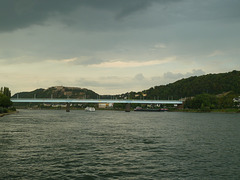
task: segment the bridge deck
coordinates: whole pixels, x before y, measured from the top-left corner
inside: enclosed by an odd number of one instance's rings
[[[132,103],[137,104],[182,104],[182,101],[174,100],[132,100],[126,99],[128,100],[118,99],[42,99],[38,98],[34,99],[22,99],[24,98],[14,99],[12,97],[11,101],[17,103],[120,103],[129,104],[127,103],[134,104]]]

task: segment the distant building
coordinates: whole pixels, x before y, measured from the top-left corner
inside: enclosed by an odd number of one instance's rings
[[[110,103],[109,102],[108,107],[111,107],[112,108],[114,104],[115,103]]]
[[[98,107],[102,109],[106,108],[106,103],[100,103],[99,102]]]
[[[240,95],[238,98],[234,98],[233,101],[235,103],[236,107],[240,108]]]
[[[111,108],[112,108],[114,104],[112,103],[99,103],[98,106],[100,109]]]

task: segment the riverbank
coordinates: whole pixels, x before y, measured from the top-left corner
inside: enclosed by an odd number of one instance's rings
[[[14,114],[19,112],[17,111],[10,111],[6,113],[0,113],[0,117],[4,117],[3,116]]]
[[[200,113],[203,112],[207,112],[212,113],[210,112],[219,113],[240,113],[240,109],[173,109],[169,111],[174,112],[196,112]]]

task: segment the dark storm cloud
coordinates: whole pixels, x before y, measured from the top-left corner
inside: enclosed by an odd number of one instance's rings
[[[49,0],[1,0],[0,13],[0,30],[3,31],[12,30],[20,28],[26,27],[32,24],[37,24],[41,23],[48,17],[60,11],[63,13],[67,13],[73,9],[78,5],[77,1],[73,1],[73,0],[68,4],[69,1],[53,0],[47,1]]]
[[[59,14],[63,15],[64,14],[66,15],[75,9],[83,7],[87,7],[109,11],[115,12],[115,19],[120,19],[125,17],[137,11],[145,9],[152,5],[153,2],[160,3],[165,3],[181,1],[182,0],[0,0],[0,31],[7,31],[27,27],[33,24],[41,24],[50,17],[55,16]]]

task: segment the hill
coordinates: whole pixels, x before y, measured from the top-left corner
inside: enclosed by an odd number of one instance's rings
[[[16,97],[23,98],[35,98],[33,97],[40,98],[77,98],[81,99],[85,98],[90,99],[94,99],[98,98],[99,95],[96,93],[94,91],[83,88],[72,87],[54,86],[56,87],[51,87],[47,89],[42,89],[42,88],[29,92],[23,92],[17,93],[12,97],[14,98],[18,98]]]
[[[130,92],[118,95],[101,95],[101,98],[107,99],[116,98],[120,99],[124,98],[137,99],[178,99],[188,97],[193,97],[197,95],[207,93],[207,94],[218,95],[222,94],[223,95],[231,92],[235,94],[240,94],[240,71],[233,70],[235,71],[225,73],[211,74],[204,75],[200,76],[194,76],[187,78],[182,79],[170,84],[152,87],[146,90],[138,92]],[[57,98],[77,98],[81,99],[85,98],[90,99],[97,99],[100,95],[93,91],[88,89],[75,87],[70,87],[56,86],[45,89],[37,89],[33,91],[29,92],[21,92],[14,95],[13,98],[17,98],[17,96],[21,98]]]
[[[227,92],[232,92],[236,94],[240,94],[240,71],[233,70],[235,71],[224,73],[214,74],[210,74],[199,76],[195,76],[179,80],[173,83],[165,85],[156,86],[146,90],[138,92],[132,92],[119,95],[117,97],[128,97],[132,99],[169,99],[178,99],[186,97],[192,97],[197,95],[206,93],[214,95],[223,94]]]

